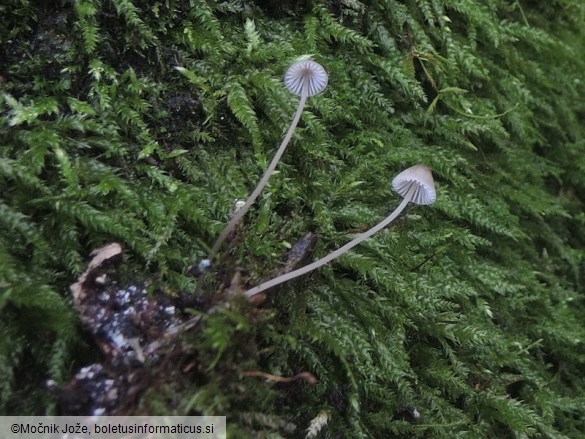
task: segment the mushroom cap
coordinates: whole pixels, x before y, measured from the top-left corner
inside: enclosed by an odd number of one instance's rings
[[[436,202],[436,192],[433,178],[430,169],[424,165],[415,165],[399,173],[392,181],[392,187],[397,193],[403,197],[407,195],[412,186],[415,185],[415,189],[410,196],[410,202],[420,205],[428,205]]]
[[[286,72],[284,78],[284,83],[291,93],[301,97],[303,86],[306,81],[308,82],[308,96],[313,96],[323,91],[326,87],[328,83],[328,75],[324,68],[318,63],[310,59],[304,59],[294,63]]]

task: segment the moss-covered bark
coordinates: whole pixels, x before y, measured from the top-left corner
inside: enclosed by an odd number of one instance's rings
[[[42,383],[47,378],[64,384],[76,368],[101,357],[75,314],[67,287],[83,272],[89,251],[113,240],[124,244],[128,282],[148,280],[153,289],[172,295],[200,293],[205,301],[219,292],[239,270],[244,285],[254,285],[278,268],[281,253],[310,230],[320,237],[313,257],[322,256],[381,219],[399,201],[388,185],[393,176],[408,166],[421,162],[432,168],[437,184],[438,202],[431,207],[413,208],[390,228],[326,268],[286,285],[259,309],[242,302],[204,318],[204,323],[184,336],[185,351],[153,372],[158,383],[135,403],[134,413],[207,413],[227,416],[232,437],[304,437],[311,422],[325,424],[316,437],[579,437],[585,435],[585,353],[584,302],[585,84],[585,8],[581,1],[443,0],[366,0],[264,2],[238,1],[57,1],[7,0],[0,5],[0,296],[0,413],[51,413],[57,410]],[[206,254],[228,218],[234,199],[246,197],[262,174],[293,115],[297,99],[282,86],[282,74],[295,58],[309,53],[329,71],[329,86],[323,94],[310,98],[293,141],[258,204],[222,252],[212,274],[197,286],[187,269]],[[310,371],[320,382],[270,383],[249,374],[251,370],[286,377]]]

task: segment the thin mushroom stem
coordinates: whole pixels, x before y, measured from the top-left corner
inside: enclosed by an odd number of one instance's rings
[[[295,129],[298,124],[308,96],[308,81],[304,81],[302,92],[297,110],[287,133],[262,178],[255,189],[241,208],[236,211],[214,244],[207,258],[209,261],[213,261],[213,259],[228,236],[234,229],[253,204],[258,197],[270,178],[291,139]]]
[[[334,251],[322,258],[312,263],[281,276],[270,280],[248,290],[243,294],[248,297],[252,297],[268,289],[319,268],[337,258],[387,226],[400,215],[411,200],[412,196],[416,191],[416,183],[413,182],[406,195],[396,209],[386,218],[378,224],[338,249]]]

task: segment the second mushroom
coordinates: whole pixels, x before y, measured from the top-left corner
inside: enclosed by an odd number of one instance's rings
[[[384,228],[397,218],[404,209],[410,203],[421,205],[428,205],[436,202],[436,192],[434,182],[431,171],[427,166],[421,165],[415,165],[398,174],[392,181],[392,187],[403,199],[399,206],[382,221],[378,224],[360,235],[340,248],[334,251],[322,258],[312,263],[283,275],[270,280],[250,289],[244,293],[248,297],[252,297],[268,289],[287,281],[303,275],[319,268],[352,249],[354,247]]]

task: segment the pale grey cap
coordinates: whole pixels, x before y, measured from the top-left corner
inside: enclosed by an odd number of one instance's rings
[[[392,181],[392,186],[395,191],[403,197],[406,197],[414,184],[414,190],[410,192],[410,202],[420,205],[428,205],[436,202],[436,192],[433,178],[430,169],[424,165],[415,165],[399,173]]]
[[[284,77],[284,83],[291,93],[301,97],[304,83],[308,83],[307,91],[308,90],[307,96],[313,96],[323,91],[326,87],[328,83],[328,75],[324,68],[318,63],[310,59],[304,59],[294,63],[287,71]]]

